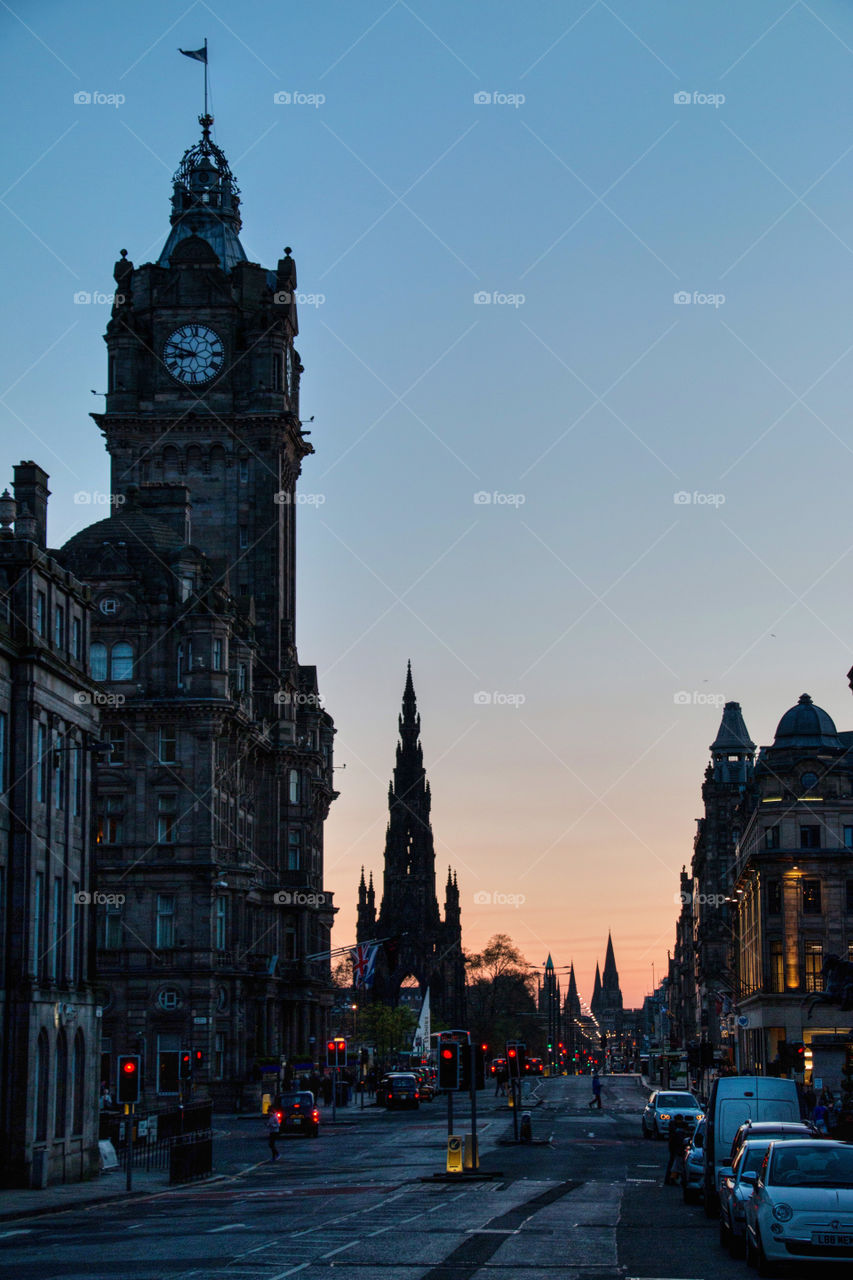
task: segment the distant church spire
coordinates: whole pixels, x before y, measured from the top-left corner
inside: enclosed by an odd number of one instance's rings
[[[568,1016],[574,1018],[581,1018],[581,1008],[573,963],[572,961],[570,968],[569,986],[566,999],[565,1010]]]
[[[596,1008],[601,996],[601,979],[598,961],[596,965],[593,993],[590,1007],[593,1014],[596,1014]]]

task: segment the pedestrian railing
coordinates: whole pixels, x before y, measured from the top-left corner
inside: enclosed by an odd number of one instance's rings
[[[212,1170],[212,1131],[194,1133],[173,1139],[170,1146],[169,1173],[169,1184],[181,1184],[208,1176]]]

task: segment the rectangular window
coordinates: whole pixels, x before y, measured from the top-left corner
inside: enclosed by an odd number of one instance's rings
[[[71,652],[74,659],[78,662],[82,660],[82,624],[80,618],[76,617],[72,621]]]
[[[248,458],[241,458],[239,461],[239,479],[240,483],[247,483],[248,479]]]
[[[63,885],[61,877],[55,877],[53,887],[51,935],[49,958],[49,973],[52,981],[56,982],[60,974],[61,966],[60,960],[64,934],[63,921]]]
[[[66,752],[58,740],[54,746],[52,763],[53,767],[53,787],[54,807],[58,810],[63,808],[64,792],[64,780]]]
[[[823,947],[821,942],[805,942],[805,983],[807,992],[820,992],[823,988],[822,970],[823,964]]]
[[[784,989],[784,961],[782,940],[770,940],[770,961],[769,986],[770,991],[774,993],[782,993]]]
[[[181,1047],[181,1037],[176,1034],[163,1034],[157,1036],[157,1093],[162,1094],[172,1094],[177,1095],[179,1091],[179,1055]]]
[[[61,650],[64,646],[65,640],[65,616],[63,606],[56,605],[54,611],[54,643],[57,649]]]
[[[46,798],[47,782],[47,730],[45,725],[39,724],[37,728],[37,751],[36,774],[36,801],[43,804]]]
[[[214,1040],[214,1053],[213,1074],[215,1079],[223,1079],[225,1072],[225,1037],[224,1033],[216,1033]]]
[[[177,810],[177,797],[173,794],[167,794],[158,796],[158,824],[157,839],[159,844],[174,844],[176,840]]]
[[[42,966],[43,940],[44,879],[43,872],[36,872],[34,883],[32,927],[31,931],[32,945],[31,968],[33,973],[38,976],[41,972]]]
[[[292,768],[289,772],[289,802],[292,804],[298,804],[300,800],[300,779],[299,772]]]
[[[123,797],[117,796],[107,796],[100,801],[99,805],[97,843],[107,845],[118,845],[123,843],[123,816],[124,804]]]
[[[780,879],[772,879],[767,881],[767,908],[768,914],[774,915],[782,913],[782,885]]]
[[[302,834],[300,830],[290,831],[288,837],[288,870],[300,870],[302,862]]]
[[[110,751],[108,761],[110,766],[122,765],[126,764],[126,734],[124,725],[109,725],[104,732],[104,740],[110,743]]]
[[[82,749],[79,744],[75,744],[70,752],[71,772],[71,807],[73,816],[78,817],[82,810],[82,774],[81,761]]]
[[[174,946],[175,929],[174,924],[174,895],[169,895],[157,894],[156,943],[156,948],[170,948]]]
[[[282,356],[278,353],[273,353],[272,358],[272,390],[279,393],[282,389]]]
[[[221,639],[214,638],[212,648],[212,669],[216,671],[222,670],[223,666],[223,643]]]
[[[247,667],[245,663],[240,663],[238,666],[238,677],[237,684],[239,692],[245,692],[247,688]]]
[[[765,848],[770,849],[778,849],[780,846],[780,827],[777,825],[765,827]]]
[[[292,961],[297,958],[296,939],[296,930],[292,927],[285,927],[283,934],[283,943],[284,949],[283,958],[287,961]]]
[[[239,544],[240,550],[247,550],[249,546],[249,532],[247,526],[241,526],[239,532]]]
[[[800,826],[800,848],[805,849],[815,849],[820,848],[820,825]]]
[[[804,914],[821,914],[822,910],[821,899],[821,882],[817,879],[804,879],[802,883],[802,909]]]
[[[227,899],[223,896],[219,896],[216,901],[215,932],[215,949],[223,952],[226,948],[227,920]]]
[[[47,606],[45,593],[39,590],[36,597],[36,633],[40,636],[46,635],[46,624]]]
[[[161,763],[175,763],[177,759],[177,743],[175,725],[165,725],[160,727],[159,733],[158,755]]]
[[[78,896],[80,892],[79,882],[73,882],[72,886],[71,909],[71,922],[69,938],[68,965],[68,979],[73,984],[79,980],[81,971],[79,961],[80,931],[80,916]]]
[[[123,928],[122,909],[120,905],[107,903],[104,907],[103,911],[99,916],[100,945],[106,949],[120,949],[123,942]]]
[[[7,716],[5,712],[0,712],[0,792],[5,792],[7,788],[8,759],[7,746]]]

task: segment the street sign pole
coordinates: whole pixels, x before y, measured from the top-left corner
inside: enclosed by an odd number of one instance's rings
[[[472,1169],[476,1171],[479,1167],[477,1131],[477,1117],[476,1094],[477,1090],[476,1069],[477,1048],[473,1043],[469,1045],[471,1112],[472,1132]]]
[[[453,1134],[453,1090],[447,1090],[448,1106],[448,1137]]]
[[[332,1093],[332,1123],[336,1123],[336,1106],[338,1086],[338,1067],[336,1065],[332,1067],[332,1084],[333,1088]]]
[[[129,1126],[126,1145],[127,1155],[126,1188],[129,1193],[132,1189],[132,1171],[133,1149],[134,1119],[135,1103],[128,1104],[127,1122]]]

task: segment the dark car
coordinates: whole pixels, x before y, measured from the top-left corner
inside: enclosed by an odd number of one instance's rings
[[[764,1121],[746,1122],[740,1125],[733,1138],[730,1155],[730,1163],[734,1164],[737,1153],[744,1142],[748,1140],[787,1140],[816,1138],[820,1136],[815,1128],[810,1122],[782,1121]]]
[[[377,1100],[388,1109],[399,1107],[409,1107],[415,1109],[419,1107],[419,1090],[416,1076],[411,1072],[392,1072],[383,1077],[380,1083]]]
[[[307,1091],[294,1091],[280,1095],[275,1109],[279,1117],[280,1133],[284,1135],[289,1134],[301,1134],[307,1137],[318,1138],[320,1114],[315,1105],[314,1095]]]

